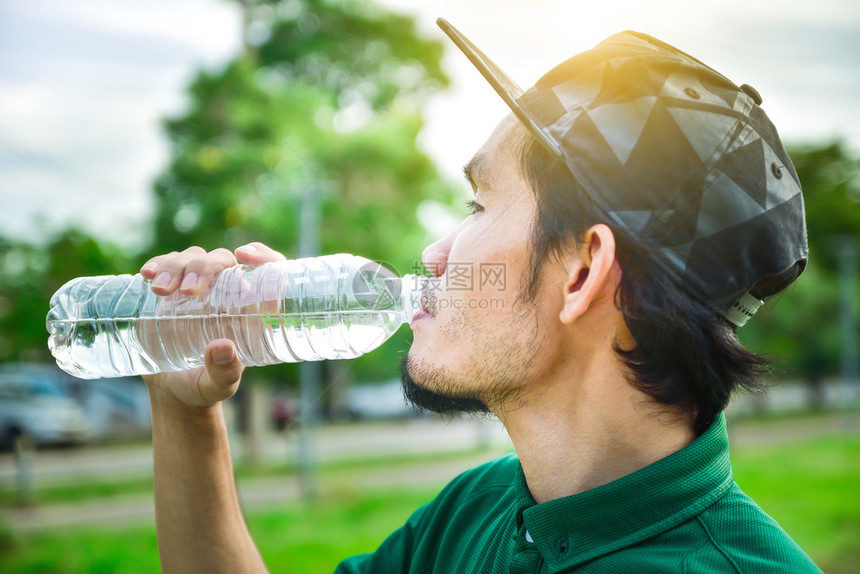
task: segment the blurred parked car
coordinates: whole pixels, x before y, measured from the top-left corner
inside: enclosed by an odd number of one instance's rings
[[[372,384],[354,385],[346,391],[346,406],[352,418],[357,419],[392,419],[418,416],[422,413],[418,409],[407,404],[404,398],[400,379],[394,379],[380,384]]]
[[[19,436],[26,435],[38,444],[72,444],[82,442],[88,435],[88,427],[84,410],[72,395],[64,377],[57,369],[49,366],[32,364],[0,364],[0,447],[10,449]]]
[[[145,385],[139,376],[88,380],[74,379],[70,386],[75,397],[85,410],[91,440],[112,440],[116,439],[148,436],[151,431],[151,419],[149,399]]]

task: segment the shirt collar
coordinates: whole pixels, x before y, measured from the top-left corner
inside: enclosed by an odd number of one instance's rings
[[[711,427],[688,446],[638,471],[592,490],[537,505],[531,497],[521,467],[517,495],[518,509],[516,517],[518,530],[524,525],[552,572],[556,572],[659,534],[697,515],[727,492],[733,481],[729,457],[725,418],[721,413]]]

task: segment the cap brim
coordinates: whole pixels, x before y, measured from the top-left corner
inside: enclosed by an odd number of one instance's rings
[[[556,142],[544,132],[538,124],[531,118],[527,114],[517,102],[523,91],[518,85],[467,38],[458,30],[443,18],[437,18],[437,24],[478,70],[518,118],[549,151],[558,157],[562,157],[562,151]]]

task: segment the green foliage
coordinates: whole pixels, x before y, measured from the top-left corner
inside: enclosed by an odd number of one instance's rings
[[[739,331],[742,341],[752,349],[766,354],[774,361],[778,376],[803,378],[815,385],[821,378],[838,374],[840,348],[837,261],[838,242],[847,236],[860,237],[860,159],[851,155],[840,142],[827,145],[798,147],[789,151],[802,183],[806,210],[810,255],[807,269],[787,291],[768,302],[751,322]]]
[[[431,161],[415,144],[423,123],[420,106],[426,96],[449,83],[441,69],[442,43],[418,38],[412,18],[385,12],[364,1],[291,0],[280,2],[243,2],[248,20],[247,49],[220,71],[201,71],[189,87],[189,107],[184,114],[164,122],[173,150],[171,164],[156,182],[155,242],[150,250],[154,253],[183,249],[190,245],[233,248],[250,241],[262,241],[292,257],[298,256],[299,214],[303,195],[316,195],[320,213],[318,234],[321,253],[349,252],[385,262],[399,273],[415,272],[419,254],[430,238],[417,219],[417,206],[427,198],[450,205],[455,193],[443,182]],[[349,364],[352,377],[378,381],[395,375],[397,357],[409,342],[399,336],[379,350]],[[295,368],[277,367],[249,373],[250,378],[295,379]]]
[[[296,255],[300,200],[309,191],[317,195],[323,204],[320,236],[322,252],[349,251],[409,268],[427,238],[417,220],[416,207],[427,197],[449,202],[453,193],[443,184],[430,160],[416,146],[415,139],[422,126],[420,103],[426,95],[448,83],[439,66],[442,44],[419,39],[411,18],[381,12],[365,2],[296,1],[249,5],[253,30],[265,29],[266,40],[243,53],[219,72],[201,72],[189,88],[190,102],[188,112],[165,123],[174,151],[170,166],[156,183],[156,251],[181,249],[191,244],[234,247],[249,240],[262,240],[292,256]]]
[[[802,184],[805,202],[811,255],[826,271],[836,272],[835,239],[844,236],[860,234],[860,157],[852,156],[842,143],[837,142],[822,146],[806,146],[794,148],[790,152]]]
[[[773,362],[778,377],[787,376],[817,382],[823,377],[836,374],[839,362],[838,288],[833,274],[821,269],[821,265],[812,259],[800,279],[785,292],[766,304],[751,322],[738,332],[748,348],[765,353]]]
[[[457,194],[443,181],[430,160],[415,144],[423,123],[421,110],[423,99],[449,82],[440,68],[442,43],[420,39],[411,18],[389,13],[359,0],[247,0],[248,48],[220,70],[200,71],[188,89],[188,110],[164,123],[173,150],[170,162],[155,184],[156,208],[153,239],[146,256],[197,245],[232,248],[252,240],[263,241],[293,257],[297,256],[300,198],[309,192],[320,198],[320,249],[322,253],[350,252],[386,262],[401,274],[420,270],[418,256],[430,239],[416,218],[417,205],[429,199],[449,206]],[[811,254],[809,266],[796,285],[770,303],[739,333],[746,345],[773,356],[781,377],[801,377],[814,381],[838,372],[836,243],[840,237],[860,233],[860,160],[839,143],[796,147],[790,152],[804,187]],[[0,237],[0,362],[48,360],[44,320],[51,294],[65,282],[77,276],[133,272],[143,257],[127,253],[72,228],[43,245],[32,245]],[[404,328],[379,350],[353,361],[337,375],[361,380],[381,380],[393,377],[397,360],[409,344],[409,330]],[[295,380],[294,365],[250,370],[247,378]]]
[[[128,256],[117,248],[75,229],[70,229],[54,237],[46,246],[37,246],[0,237],[0,362],[21,361],[49,361],[50,357],[46,343],[48,335],[45,326],[45,318],[49,308],[49,301],[54,292],[70,279],[81,276],[122,273],[127,272],[130,264]]]

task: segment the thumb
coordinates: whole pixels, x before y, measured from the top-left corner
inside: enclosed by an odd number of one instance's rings
[[[208,344],[204,353],[204,361],[210,381],[206,394],[208,399],[215,401],[220,401],[228,399],[236,392],[243,372],[244,366],[239,359],[232,341],[228,339],[217,339]]]

